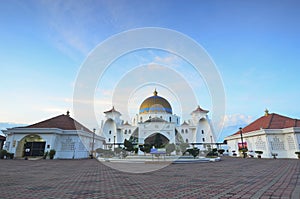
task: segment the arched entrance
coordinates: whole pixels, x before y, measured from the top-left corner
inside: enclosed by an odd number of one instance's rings
[[[155,147],[156,148],[160,148],[164,146],[168,143],[169,143],[169,139],[163,135],[159,133],[155,133],[151,135],[145,139],[144,143],[147,144],[148,144]]]
[[[34,134],[32,135],[28,135],[21,139],[18,144],[16,152],[16,157],[33,156],[43,156],[44,154],[45,147],[46,141],[45,141],[38,135]]]

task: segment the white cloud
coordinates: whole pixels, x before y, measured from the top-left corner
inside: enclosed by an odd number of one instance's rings
[[[42,108],[41,111],[49,113],[58,114],[64,114],[68,111],[71,111],[64,108],[50,107],[45,107],[47,108]]]
[[[171,54],[171,55],[163,57],[158,56],[154,57],[154,62],[156,62],[160,64],[166,65],[169,66],[167,65],[177,66],[181,60],[178,56],[174,55]]]
[[[253,117],[249,115],[239,114],[234,114],[232,115],[225,115],[224,118],[224,127],[240,125],[246,125],[252,122],[253,121]]]

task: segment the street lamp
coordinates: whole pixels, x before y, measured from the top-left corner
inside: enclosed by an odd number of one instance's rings
[[[93,159],[94,151],[94,145],[95,133],[96,129],[94,127],[93,131],[92,144],[91,158],[92,159]]]
[[[115,151],[115,142],[116,136],[114,136],[114,147],[113,147]]]
[[[246,158],[245,150],[244,145],[243,139],[242,128],[241,127],[239,128],[240,132],[241,140],[242,144],[242,148],[243,158]]]

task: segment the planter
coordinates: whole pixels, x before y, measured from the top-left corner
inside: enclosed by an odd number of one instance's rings
[[[261,156],[263,153],[263,151],[256,151],[254,152],[259,155],[256,156],[259,158],[261,158]]]
[[[49,153],[49,157],[50,159],[54,159],[55,153],[56,155],[56,151],[53,149],[51,149]]]

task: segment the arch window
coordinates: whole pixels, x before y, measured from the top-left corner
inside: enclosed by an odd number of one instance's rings
[[[202,134],[204,134],[204,130],[202,130]]]
[[[140,118],[140,122],[143,122],[143,120],[141,116]]]
[[[111,134],[111,130],[110,129],[109,134]]]
[[[131,131],[130,128],[128,133],[131,134]]]
[[[181,131],[182,135],[184,132],[183,128]]]
[[[111,142],[111,139],[109,137],[108,142]]]
[[[185,133],[188,133],[188,129],[185,129]]]
[[[151,116],[149,116],[149,119],[151,119]]]
[[[159,117],[162,119],[162,116]]]
[[[125,129],[124,134],[127,134],[127,130],[126,131]]]
[[[205,138],[202,138],[202,141],[205,142]]]
[[[186,139],[186,143],[188,143],[188,139]]]
[[[169,117],[169,122],[171,122],[171,117]]]

